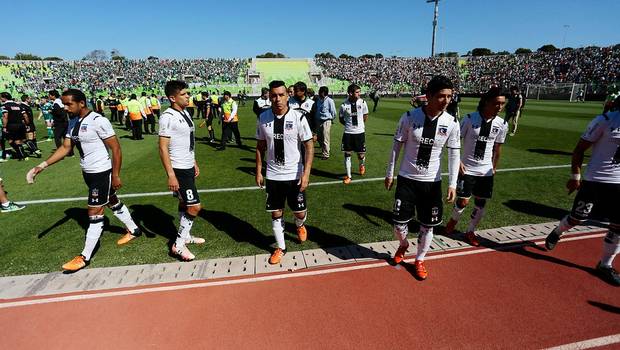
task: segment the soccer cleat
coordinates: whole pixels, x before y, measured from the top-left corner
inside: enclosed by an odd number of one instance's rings
[[[172,254],[177,256],[180,260],[185,261],[191,261],[195,259],[195,255],[191,253],[187,247],[177,248],[176,243],[172,246],[171,250]]]
[[[350,177],[346,176],[345,176],[343,180],[343,183],[346,185],[351,183],[352,179]]]
[[[276,265],[274,264],[279,264],[282,258],[285,254],[285,251],[280,248],[276,248],[276,249],[272,254],[269,259],[269,264]]]
[[[307,230],[304,224],[301,226],[296,228],[297,233],[300,243],[302,243],[306,241],[307,239]]]
[[[404,257],[405,253],[409,246],[408,242],[406,246],[399,246],[399,247],[395,253],[393,260],[395,264],[400,264],[404,259]]]
[[[185,243],[188,244],[201,244],[205,243],[206,240],[205,239],[200,237],[190,236],[190,238],[185,240]]]
[[[596,267],[596,274],[602,279],[611,284],[616,286],[620,286],[620,276],[616,270],[613,267],[609,266],[603,266],[600,261]]]
[[[23,205],[22,205],[12,202],[8,202],[10,203],[6,206],[4,206],[0,205],[0,212],[5,213],[5,212],[9,212],[18,211],[23,209],[27,206]]]
[[[546,237],[545,242],[545,246],[548,251],[549,249],[549,251],[554,249],[560,239],[560,236],[556,233],[555,229]]]
[[[424,265],[424,262],[419,260],[415,260],[414,264],[415,274],[419,279],[424,280],[428,277],[428,272]]]
[[[473,231],[470,231],[466,233],[464,237],[466,242],[471,245],[475,247],[477,247],[481,244],[480,243],[477,238],[477,237]]]
[[[5,158],[0,158],[0,162],[7,162],[9,161]]]
[[[366,171],[365,164],[364,166],[363,164],[359,166],[359,174],[361,175],[365,175]]]
[[[452,234],[458,222],[452,219],[450,219],[445,227],[444,232],[444,233],[448,234]]]
[[[66,271],[69,271],[74,272],[79,270],[85,267],[88,263],[83,255],[79,255],[75,257],[70,261],[62,265],[62,269]]]
[[[128,230],[127,229],[127,233],[117,241],[117,245],[123,245],[127,243],[141,235],[141,232],[139,228],[136,228],[136,229],[133,233]]]

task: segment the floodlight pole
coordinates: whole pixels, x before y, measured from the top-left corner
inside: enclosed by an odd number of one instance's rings
[[[433,1],[435,5],[434,10],[433,29],[432,40],[431,57],[435,57],[435,47],[436,35],[436,31],[438,20],[438,9],[439,1],[441,0],[426,0],[427,3],[433,3]]]

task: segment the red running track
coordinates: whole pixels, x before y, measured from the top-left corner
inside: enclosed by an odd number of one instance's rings
[[[387,349],[438,348],[478,349],[487,348],[537,349],[576,342],[620,333],[620,288],[611,286],[590,274],[601,253],[602,237],[560,243],[554,252],[547,252],[537,246],[428,260],[429,278],[421,282],[413,278],[407,267],[386,266],[301,277],[120,296],[0,308],[0,349],[143,349],[147,348],[242,349]],[[617,343],[606,348],[620,348]]]

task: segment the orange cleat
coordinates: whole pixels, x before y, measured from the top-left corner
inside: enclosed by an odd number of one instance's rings
[[[345,176],[343,180],[343,183],[346,185],[350,184],[352,180],[350,177],[346,176]]]
[[[474,232],[470,231],[466,233],[464,238],[467,243],[475,247],[478,247],[480,244]]]
[[[359,168],[359,173],[360,175],[364,175],[366,172],[366,170],[365,165],[360,165]]]
[[[445,227],[444,231],[446,234],[450,234],[454,233],[454,230],[458,222],[452,219],[451,218]]]
[[[409,246],[409,244],[405,245],[407,246],[399,246],[394,256],[393,260],[395,264],[400,264],[404,259],[404,255]]]
[[[304,224],[303,226],[297,227],[296,231],[297,231],[298,238],[301,244],[307,240],[307,230]]]
[[[185,261],[191,261],[195,259],[195,255],[191,253],[187,247],[177,248],[176,243],[172,246],[171,250],[172,254],[178,257],[180,260]]]
[[[62,269],[66,271],[69,271],[74,272],[79,270],[85,267],[88,263],[83,255],[79,255],[75,257],[70,261],[62,265]]]
[[[415,273],[418,278],[422,280],[424,280],[427,278],[428,274],[428,272],[424,265],[424,262],[419,260],[415,260],[414,265]]]
[[[278,264],[279,264],[282,258],[285,254],[285,251],[280,248],[276,248],[276,249],[272,254],[269,259],[269,263],[273,265]]]
[[[141,234],[141,232],[139,228],[137,228],[133,233],[131,232],[127,229],[127,233],[120,238],[117,242],[117,245],[123,245],[127,243],[140,236]]]

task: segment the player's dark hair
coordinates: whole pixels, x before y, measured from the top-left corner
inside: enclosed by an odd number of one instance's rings
[[[177,94],[182,90],[188,88],[188,84],[186,82],[178,80],[171,80],[166,83],[164,90],[167,97],[171,97]]]
[[[501,96],[501,90],[500,88],[495,86],[496,87],[491,87],[488,91],[483,94],[480,99],[478,104],[477,109],[480,112],[489,101],[493,100],[498,97]]]
[[[223,96],[227,96],[231,97],[232,95],[231,96],[231,92],[227,91],[224,91]]]
[[[261,95],[264,94],[268,93],[269,89],[264,87],[262,88],[261,89]]]
[[[62,94],[63,98],[65,96],[71,96],[73,100],[73,101],[78,103],[83,101],[86,105],[87,101],[87,98],[85,94],[80,90],[72,88],[70,88],[63,92]]]
[[[347,93],[351,94],[355,93],[356,90],[361,89],[357,84],[350,84],[347,89]]]
[[[27,94],[23,94],[21,97],[21,101],[23,102],[27,102],[25,101],[27,100],[29,96]]]
[[[137,98],[136,94],[131,93],[133,94],[130,95],[130,99],[137,99]]]
[[[274,80],[269,83],[269,89],[272,90],[276,88],[282,87],[282,86],[286,88],[285,82],[280,80]]]
[[[297,91],[301,91],[305,93],[307,90],[307,85],[303,82],[299,81],[293,85],[294,90]]]
[[[321,86],[319,89],[318,93],[327,96],[329,92],[329,90],[327,86]]]
[[[0,92],[0,97],[10,100],[12,100],[12,97],[10,93],[6,92],[2,92],[1,94]]]
[[[445,76],[441,75],[437,75],[432,78],[427,84],[426,93],[431,96],[444,89],[452,89],[454,88],[453,84],[451,80]]]
[[[59,98],[60,96],[59,92],[56,90],[51,90],[47,93],[50,95],[54,97],[55,98]]]

